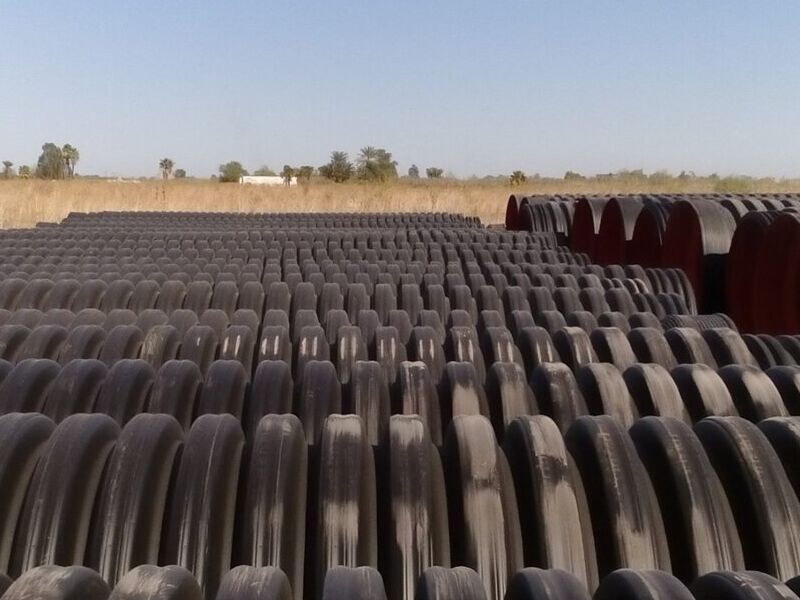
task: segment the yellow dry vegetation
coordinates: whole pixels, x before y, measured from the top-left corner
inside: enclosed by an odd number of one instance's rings
[[[530,194],[702,193],[716,192],[713,180],[697,179],[682,183],[674,178],[668,181],[605,181],[594,179],[567,181],[550,179],[530,180],[519,188],[495,182],[467,181],[401,181],[385,184],[353,183],[338,184],[315,180],[309,185],[289,188],[217,183],[209,180],[161,181],[120,181],[83,179],[52,181],[14,179],[0,182],[0,228],[32,227],[39,222],[57,222],[71,212],[126,211],[313,212],[448,212],[480,217],[484,224],[502,223],[509,194],[516,191]],[[752,180],[749,192],[800,192],[800,181]]]
[[[57,222],[71,212],[122,211],[289,212],[451,212],[480,216],[484,222],[502,222],[509,192],[504,186],[439,183],[429,185],[345,183],[314,182],[308,185],[289,188],[218,183],[213,181],[127,181],[123,182],[87,180],[51,181],[19,180],[0,181],[0,228],[29,227],[39,222]]]

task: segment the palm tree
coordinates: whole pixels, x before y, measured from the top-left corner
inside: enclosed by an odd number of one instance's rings
[[[78,150],[70,144],[65,144],[62,149],[62,154],[67,171],[68,177],[74,177],[76,165],[80,158],[80,154]]]
[[[378,151],[375,147],[367,146],[368,147],[363,147],[360,151],[358,162],[362,164],[366,164],[371,162],[377,159],[378,155]]]
[[[4,168],[3,171],[3,175],[5,179],[9,179],[11,175],[12,171],[13,162],[6,160],[2,163]]]
[[[172,173],[174,166],[174,161],[168,158],[163,158],[159,163],[159,167],[161,171],[162,177],[165,180],[169,179]]]
[[[357,161],[359,178],[370,181],[378,181],[383,182],[397,177],[397,162],[392,159],[392,154],[384,149],[368,146],[361,149]]]
[[[340,183],[349,180],[353,174],[353,165],[349,160],[348,153],[341,151],[335,151],[331,153],[331,158],[329,163],[320,167],[319,170],[320,175],[337,183]]]

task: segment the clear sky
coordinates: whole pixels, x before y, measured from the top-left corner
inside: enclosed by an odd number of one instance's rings
[[[460,176],[507,173],[514,169],[560,177],[568,169],[591,173],[637,168],[800,177],[800,1],[730,0],[525,0],[283,1],[83,0],[79,2],[6,0],[0,2],[0,160],[34,164],[42,142],[72,143],[82,152],[78,172],[105,175],[157,175],[158,159],[168,156],[192,175],[209,176],[222,161],[240,160],[246,167],[323,164],[332,149],[354,153],[367,144],[392,150],[403,172],[412,163],[439,166]]]

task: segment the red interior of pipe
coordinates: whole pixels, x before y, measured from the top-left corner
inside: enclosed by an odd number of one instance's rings
[[[678,202],[672,209],[664,236],[662,251],[662,267],[677,267],[683,269],[694,289],[699,303],[704,298],[703,261],[704,256],[703,247],[702,228],[698,216],[691,203],[687,202]]]
[[[603,211],[595,247],[595,260],[599,265],[620,264],[625,264],[626,245],[624,220],[618,199],[612,199],[606,205]]]
[[[789,333],[795,335],[800,333],[800,221],[798,221],[794,233],[793,238],[794,242],[792,251],[787,259],[785,266],[787,273],[787,290],[785,301],[787,322],[789,329]]]
[[[754,329],[761,333],[777,334],[790,333],[791,322],[796,320],[797,307],[793,306],[797,293],[792,287],[793,274],[797,269],[797,258],[800,251],[800,221],[796,215],[785,214],[778,217],[769,227],[757,259],[757,264],[754,282],[754,305],[751,313],[754,318]]]
[[[586,253],[591,259],[595,260],[595,251],[596,237],[599,227],[600,215],[595,215],[595,211],[599,211],[587,198],[581,198],[576,202],[571,237],[571,248],[577,252]]]
[[[657,217],[649,210],[642,210],[639,214],[634,227],[633,237],[628,245],[627,252],[629,262],[633,264],[639,264],[645,267],[657,267],[661,265],[663,232],[659,227]]]
[[[505,226],[507,230],[516,231],[520,229],[518,200],[513,193],[508,200],[505,216]]]
[[[519,209],[518,220],[518,229],[524,231],[531,231],[535,230],[532,208],[530,204],[526,203]]]
[[[732,240],[730,251],[728,257],[728,271],[726,281],[726,290],[727,306],[729,314],[737,324],[740,332],[755,332],[754,325],[754,280],[758,263],[758,254],[764,241],[768,226],[768,222],[761,218],[745,218],[738,225]]]

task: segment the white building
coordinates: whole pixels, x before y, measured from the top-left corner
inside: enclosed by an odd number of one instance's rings
[[[283,178],[279,176],[242,176],[240,179],[240,184],[266,185],[271,186],[282,186],[286,184]],[[296,179],[294,176],[290,182],[291,187],[297,184]]]

